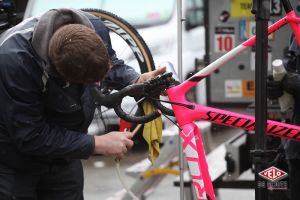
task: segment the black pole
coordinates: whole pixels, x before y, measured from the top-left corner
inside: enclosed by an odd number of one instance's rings
[[[268,192],[266,187],[262,187],[260,183],[264,181],[258,174],[266,168],[266,162],[267,157],[266,150],[266,137],[267,105],[266,86],[267,74],[268,58],[267,60],[268,52],[268,36],[267,31],[268,23],[270,15],[270,0],[253,0],[253,10],[255,14],[256,25],[256,29],[255,68],[255,83],[256,87],[255,92],[255,117],[256,121],[255,134],[256,141],[255,148],[253,154],[255,170],[255,200],[268,200]]]

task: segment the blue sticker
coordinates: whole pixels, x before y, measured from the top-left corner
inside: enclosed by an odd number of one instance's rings
[[[247,39],[246,34],[247,36],[246,27],[246,20],[243,19],[239,21],[239,41],[242,42],[246,40]]]

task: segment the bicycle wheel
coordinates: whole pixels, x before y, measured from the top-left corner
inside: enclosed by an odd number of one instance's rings
[[[99,17],[104,23],[109,30],[112,46],[116,53],[118,58],[124,60],[125,64],[134,68],[138,73],[143,73],[151,71],[155,69],[155,67],[152,55],[147,45],[141,36],[134,27],[125,20],[118,16],[110,12],[98,9],[81,9],[95,16]],[[97,109],[94,120],[89,129],[90,134],[99,134],[118,129],[119,121],[119,117],[115,114],[113,110],[102,107],[101,109]],[[126,98],[122,103],[122,107],[126,110],[130,112],[136,104],[134,99],[130,97],[126,97]]]
[[[81,9],[91,14],[100,18],[104,23],[109,30],[113,48],[116,52],[118,58],[124,60],[125,64],[126,64],[132,67],[137,71],[143,73],[151,71],[155,69],[154,62],[150,51],[147,45],[143,39],[134,27],[126,21],[120,17],[110,12],[98,9]]]

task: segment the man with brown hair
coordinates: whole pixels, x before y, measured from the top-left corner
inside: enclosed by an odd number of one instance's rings
[[[0,132],[0,199],[69,200],[83,200],[83,173],[80,159],[86,159],[93,154],[100,154],[122,159],[126,153],[133,145],[131,132],[111,132],[104,135],[96,136],[86,134],[94,113],[95,107],[90,90],[95,81],[109,80],[122,87],[135,82],[143,81],[165,72],[164,68],[140,75],[116,57],[114,50],[112,49],[108,32],[103,23],[97,18],[78,10],[63,9],[49,10],[39,17],[33,17],[4,32],[0,37]]]
[[[54,34],[51,38],[49,44],[49,49],[48,53],[49,59],[59,74],[64,77],[64,80],[74,83],[94,83],[102,80],[108,71],[111,65],[109,56],[106,48],[102,40],[95,32],[95,31],[81,24],[70,24],[60,27]]]

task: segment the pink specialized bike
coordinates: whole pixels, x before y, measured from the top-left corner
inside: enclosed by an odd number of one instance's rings
[[[200,81],[207,77],[216,70],[235,57],[244,50],[254,45],[256,40],[255,35],[201,70],[185,81],[179,84],[172,76],[172,73],[167,73],[141,84],[130,85],[115,93],[107,95],[102,94],[98,87],[93,90],[97,104],[113,108],[119,117],[131,122],[139,124],[149,122],[162,114],[169,115],[175,115],[179,128],[183,147],[190,172],[193,185],[195,189],[197,200],[215,200],[214,189],[210,177],[200,131],[193,121],[200,120],[205,120],[214,123],[238,128],[254,132],[256,123],[253,116],[228,111],[201,105],[188,101],[185,94]],[[126,96],[132,96],[138,99],[142,97],[152,102],[157,107],[156,111],[148,115],[134,116],[123,111],[121,105],[122,99]],[[287,15],[275,23],[268,27],[268,33],[271,34],[285,25],[289,23],[299,45],[300,43],[300,18],[297,17],[289,1],[290,0],[281,0]],[[300,126],[297,126],[276,121],[267,120],[266,134],[268,135],[300,141]],[[172,104],[172,109],[170,109],[163,104],[159,97],[164,90],[170,100],[164,102]]]

